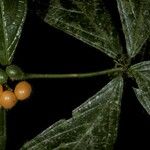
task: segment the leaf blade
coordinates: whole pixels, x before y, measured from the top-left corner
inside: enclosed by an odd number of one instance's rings
[[[0,62],[3,66],[4,65],[10,64],[13,58],[17,44],[19,40],[22,29],[23,24],[26,16],[27,7],[26,0],[11,0],[13,1],[7,0],[1,0],[0,3]]]
[[[149,108],[150,104],[150,75],[149,77],[150,71],[150,61],[145,61],[134,65],[130,67],[129,72],[132,77],[134,77],[138,85],[139,89],[134,89],[136,95],[141,104],[145,109],[148,113],[149,115],[150,113],[150,106]]]
[[[117,135],[117,129],[120,110],[120,101],[122,93],[123,87],[123,81],[122,76],[110,81],[111,82],[100,91],[104,92],[105,91],[104,95],[99,97],[98,99],[94,99],[94,97],[88,100],[87,104],[81,105],[83,109],[82,111],[78,109],[73,113],[73,117],[72,118],[61,123],[55,126],[53,129],[49,128],[42,135],[38,135],[36,138],[25,144],[22,148],[22,150],[29,149],[35,150],[48,149],[46,150],[53,149],[61,149],[61,148],[66,146],[67,150],[67,146],[73,150],[85,150],[89,148],[97,149],[101,148],[106,149],[112,149],[114,143]],[[107,92],[108,85],[110,85],[109,88],[111,85],[111,90]],[[101,95],[101,92],[98,92],[95,96]],[[104,99],[106,95],[109,95],[109,100],[108,98]],[[88,105],[92,105],[87,108],[86,110],[87,106]],[[96,102],[98,101],[99,103]]]
[[[62,30],[67,33],[84,42],[100,50],[105,53],[109,56],[113,58],[116,58],[122,52],[122,48],[120,44],[118,34],[114,24],[111,18],[110,12],[107,11],[105,7],[104,2],[103,0],[76,0],[68,2],[69,1],[66,2],[70,5],[66,5],[65,1],[59,0],[52,0],[50,5],[49,10],[45,18],[45,21],[50,25]]]
[[[138,54],[141,49],[141,48],[148,38],[149,38],[150,34],[150,1],[140,0],[117,0],[118,8],[119,11],[122,24],[124,33],[125,35],[126,43],[128,54],[130,57],[134,57],[137,53]]]
[[[148,97],[142,90],[138,89],[135,89],[134,87],[134,91],[137,97],[137,98],[141,104],[147,112],[150,116],[150,101]]]

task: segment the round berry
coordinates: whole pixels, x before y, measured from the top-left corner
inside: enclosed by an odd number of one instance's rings
[[[17,66],[15,65],[11,65],[6,68],[6,72],[10,79],[14,80],[15,79],[22,79],[24,75],[23,71]]]
[[[31,86],[28,82],[24,81],[22,81],[18,83],[15,88],[14,92],[18,100],[22,100],[20,101],[27,99],[30,95],[32,90]]]
[[[3,92],[0,97],[0,105],[6,109],[10,109],[15,106],[15,105],[17,101],[15,94],[11,91],[7,91],[7,90]]]
[[[5,71],[1,69],[0,70],[0,84],[3,84],[7,82],[8,77]]]

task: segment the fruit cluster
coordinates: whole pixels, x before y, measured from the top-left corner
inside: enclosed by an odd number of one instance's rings
[[[15,103],[16,105],[17,101],[21,101],[25,100],[30,96],[32,89],[30,84],[26,81],[22,81],[18,83],[15,88],[14,91],[10,90],[4,90],[2,85],[0,85],[0,106],[1,106],[6,109],[10,109],[15,106]]]

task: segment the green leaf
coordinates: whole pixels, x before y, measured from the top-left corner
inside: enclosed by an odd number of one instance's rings
[[[109,56],[113,58],[116,58],[122,51],[122,47],[120,46],[118,34],[113,21],[112,20],[110,12],[107,9],[104,3],[104,0],[72,0],[68,1],[60,0],[51,0],[49,9],[47,14],[45,18],[45,21],[52,26],[62,30],[67,33],[94,47],[100,50],[105,53]]]
[[[128,54],[130,57],[134,57],[141,49],[141,48],[150,35],[150,1],[148,0],[117,0],[118,6],[119,11],[122,23],[123,29],[125,35]]]
[[[117,77],[107,84],[105,87],[92,97],[90,98],[84,103],[73,111],[73,117],[68,120],[62,120],[51,126],[32,140],[26,143],[20,150],[31,150],[29,149],[36,150],[64,150],[85,150],[89,149],[98,150],[109,150],[113,149],[113,145],[115,142],[117,134],[118,123],[120,111],[120,102],[122,95],[123,85],[123,81],[122,77]]]
[[[150,115],[150,61],[145,61],[134,65],[130,67],[129,71],[130,75],[134,77],[135,78],[138,85],[139,89],[136,89],[134,90],[138,99],[143,106]]]
[[[5,113],[6,113],[4,109],[0,108],[0,150],[5,150],[6,136],[6,118]]]
[[[146,93],[139,89],[135,89],[134,87],[134,91],[138,99],[141,104],[145,109],[150,116],[150,100]]]
[[[10,64],[13,58],[14,53],[22,30],[22,26],[24,22],[26,14],[27,9],[26,0],[0,0],[0,62],[3,66],[4,65]]]
[[[141,62],[132,66],[129,68],[129,72],[131,75],[131,76],[135,77],[136,80],[138,85],[142,90],[146,92],[149,91],[150,83],[149,84],[150,80],[150,61],[144,61],[142,62]]]
[[[150,61],[143,61],[141,62],[136,64],[130,67],[130,70],[136,71],[137,73],[137,71],[141,73],[145,73],[144,74],[148,72],[150,72]]]

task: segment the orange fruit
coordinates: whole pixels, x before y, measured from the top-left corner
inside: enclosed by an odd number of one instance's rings
[[[15,88],[14,92],[17,98],[17,99],[22,101],[26,99],[31,95],[32,89],[31,85],[27,82],[26,81],[22,81],[18,83]]]
[[[14,93],[11,91],[6,90],[6,91],[3,92],[0,97],[0,105],[6,109],[10,109],[15,106],[15,105],[17,101],[17,99]]]

